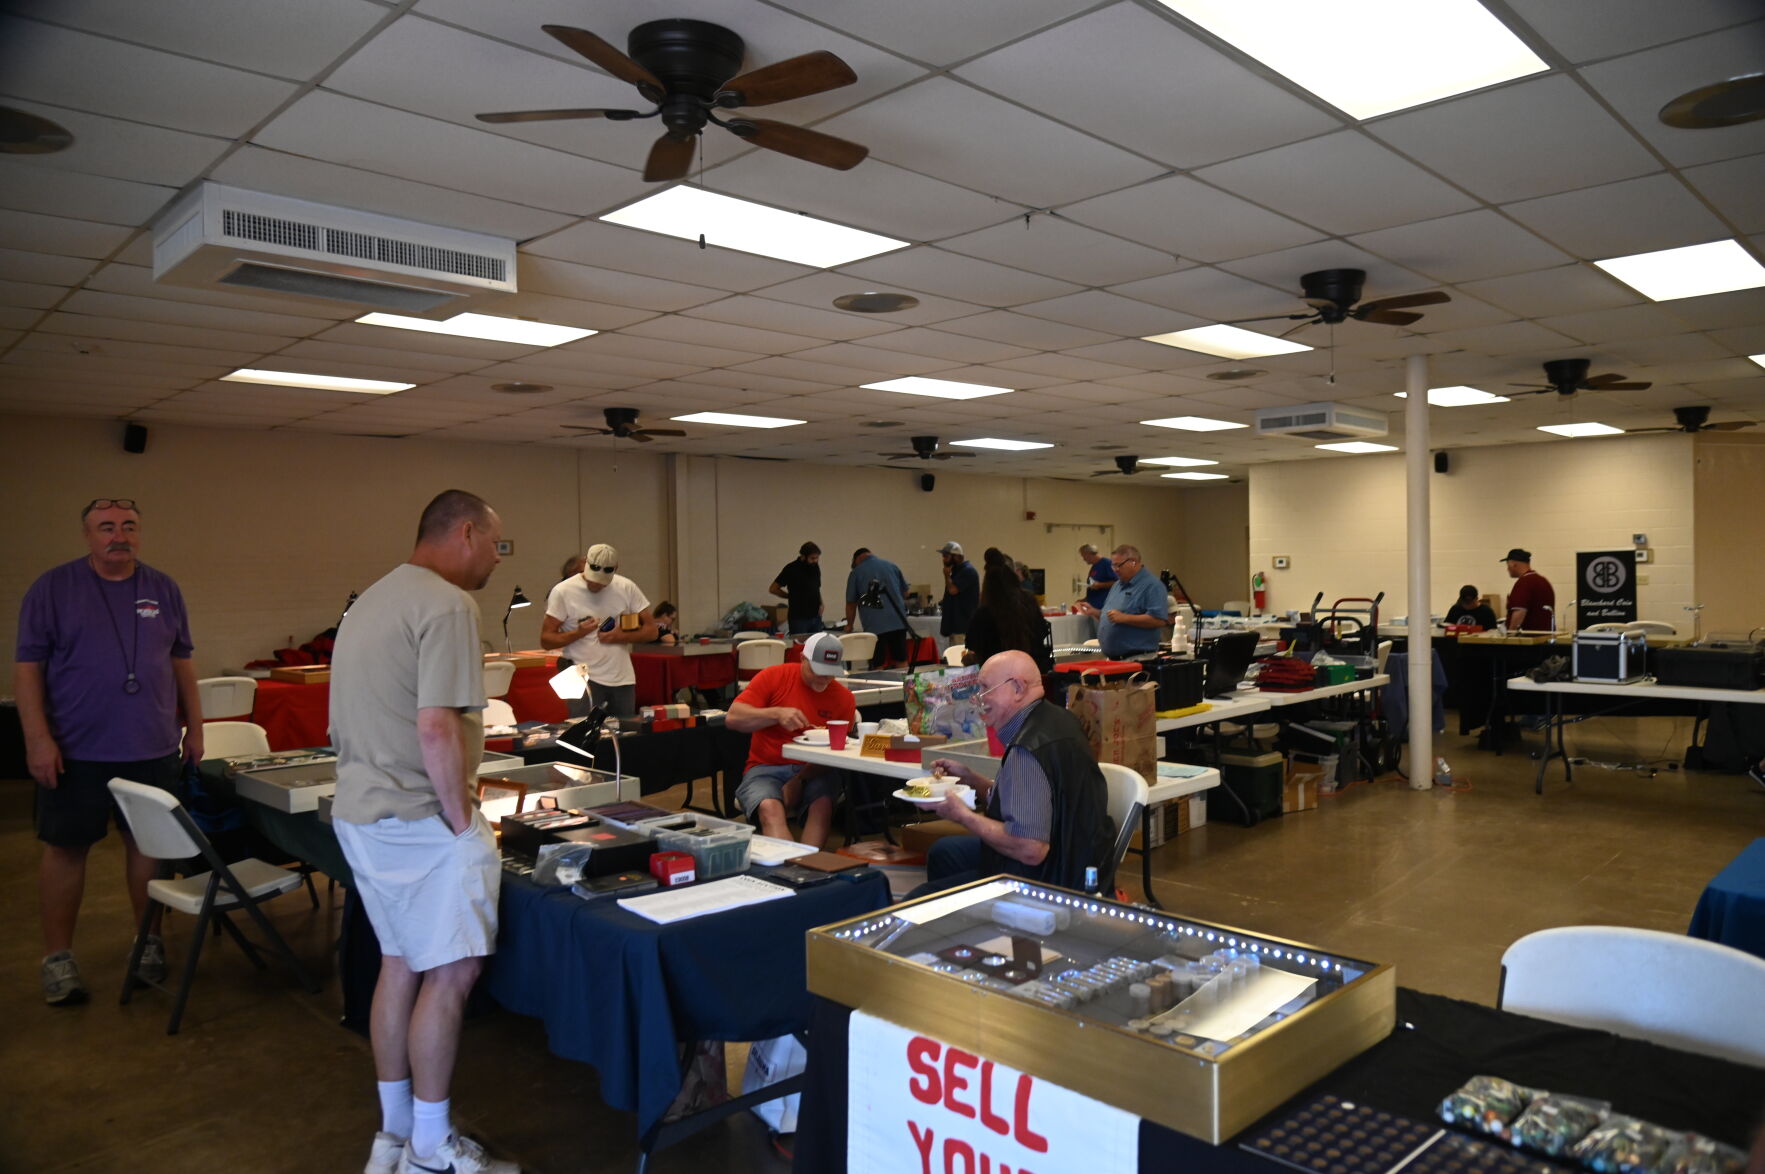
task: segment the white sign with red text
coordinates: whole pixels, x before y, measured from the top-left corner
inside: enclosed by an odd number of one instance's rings
[[[855,1174],[1057,1174],[1134,1170],[1138,1165],[1139,1117],[867,1014],[854,1011],[849,1022],[848,1173]]]

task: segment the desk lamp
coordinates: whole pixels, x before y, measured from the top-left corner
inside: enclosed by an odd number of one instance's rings
[[[907,672],[911,674],[917,667],[917,655],[918,639],[902,607],[892,594],[886,593],[880,579],[873,578],[858,600],[857,605],[862,608],[880,610],[885,599],[902,621],[908,645],[908,657]]]
[[[508,630],[509,620],[513,610],[527,607],[531,605],[531,601],[525,596],[520,587],[516,585],[511,599],[503,617],[503,629],[505,637],[505,652],[512,653],[512,645]]]

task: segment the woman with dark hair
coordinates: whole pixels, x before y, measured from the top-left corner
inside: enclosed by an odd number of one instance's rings
[[[678,642],[677,626],[679,622],[677,608],[670,602],[664,601],[655,606],[652,615],[658,626],[658,634],[655,642],[670,645]]]
[[[1044,673],[1053,669],[1053,654],[1051,630],[1034,599],[1025,592],[1011,559],[993,547],[985,552],[979,606],[969,627],[964,664],[980,664],[999,651],[1021,650],[1033,658]]]

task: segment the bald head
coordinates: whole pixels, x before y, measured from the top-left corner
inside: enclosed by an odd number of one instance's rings
[[[984,693],[983,704],[986,723],[996,729],[1006,724],[1022,710],[1042,699],[1044,693],[1040,671],[1033,659],[1022,651],[1012,650],[996,654],[987,660],[981,669],[980,678]]]

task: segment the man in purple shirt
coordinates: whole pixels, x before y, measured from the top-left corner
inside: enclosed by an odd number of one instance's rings
[[[31,775],[39,785],[36,795],[36,831],[44,846],[40,869],[40,898],[46,955],[41,969],[45,1000],[52,1005],[80,1003],[88,996],[71,951],[90,847],[104,838],[113,817],[125,842],[127,887],[139,923],[157,862],[140,854],[106,786],[116,776],[177,791],[184,761],[195,762],[203,755],[202,721],[187,616],[179,588],[169,577],[137,561],[141,516],[133,500],[98,498],[80,514],[89,555],[44,572],[27,591],[20,610],[14,686]],[[165,955],[154,921],[135,977],[156,983],[165,977]]]

